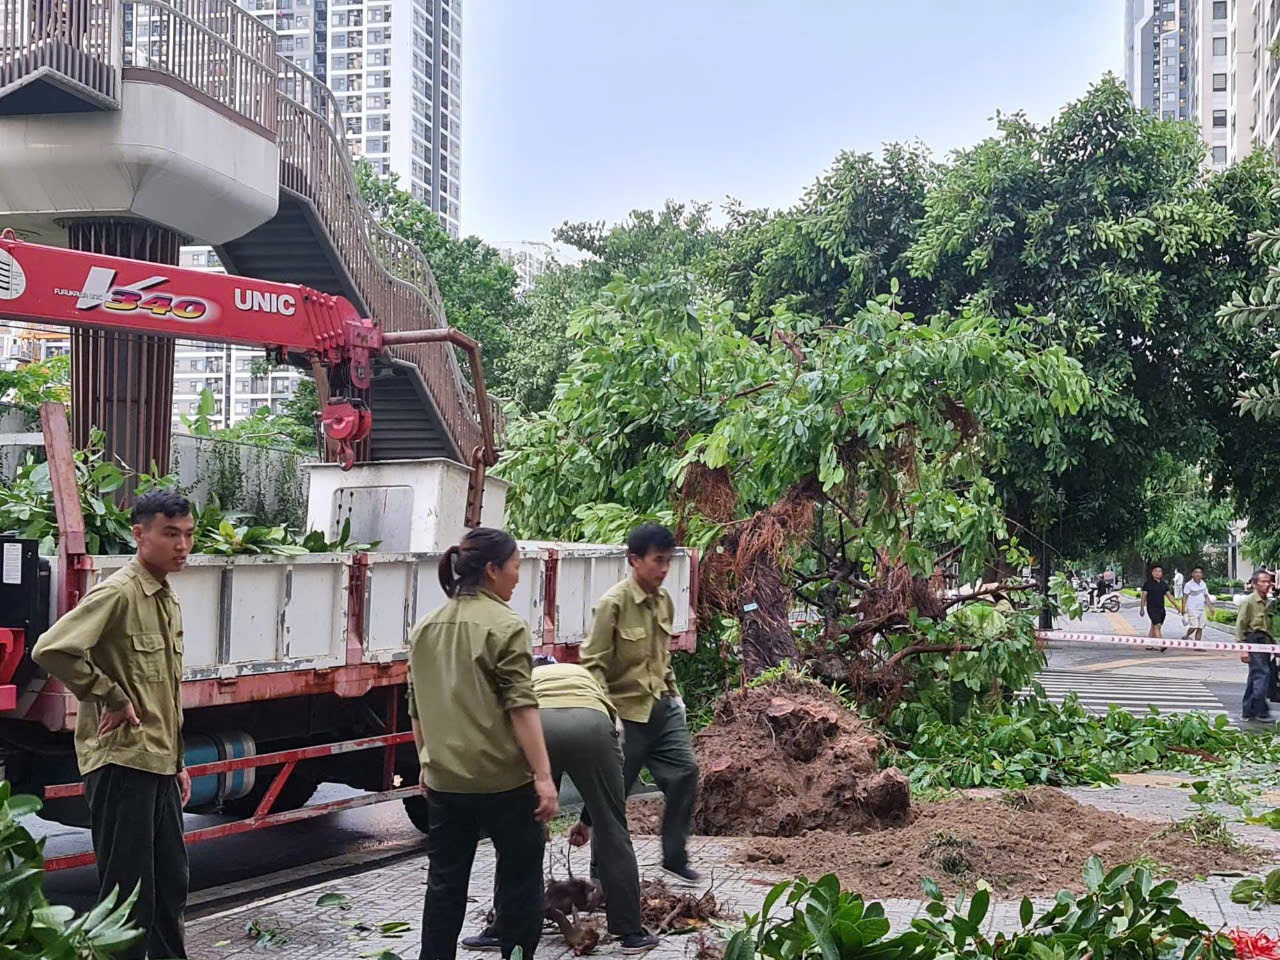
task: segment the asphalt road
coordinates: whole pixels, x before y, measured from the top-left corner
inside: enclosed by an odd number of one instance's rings
[[[423,837],[409,822],[399,801],[329,815],[303,822],[198,844],[190,847],[193,916],[305,884],[323,882],[330,871],[346,871],[423,853]],[[1164,653],[1133,648],[1072,644],[1050,648],[1048,668],[1088,678],[1172,678],[1202,681],[1234,720],[1239,720],[1240,696],[1245,669],[1235,656],[1171,651]],[[92,867],[51,873],[46,884],[51,900],[85,910],[92,905],[96,895],[96,878]],[[1062,627],[1086,632],[1146,635],[1148,623],[1138,617],[1136,601],[1126,600],[1118,614],[1088,614],[1085,619]],[[47,837],[46,854],[52,857],[91,849],[88,831],[30,818],[36,833]],[[334,800],[355,793],[345,786],[323,785],[312,802]],[[1181,619],[1171,613],[1165,625],[1167,636],[1182,636]],[[218,822],[217,818],[187,816],[187,830]],[[1207,633],[1212,639],[1232,639],[1228,631],[1212,627]]]
[[[1139,648],[1088,644],[1062,644],[1049,649],[1049,669],[1077,671],[1104,677],[1164,678],[1200,681],[1219,702],[1233,722],[1240,722],[1241,697],[1247,668],[1235,654],[1170,650],[1163,652]],[[1121,611],[1115,614],[1097,613],[1087,614],[1082,621],[1058,624],[1063,629],[1090,633],[1147,636],[1150,624],[1146,619],[1138,616],[1138,600],[1123,597]],[[1167,638],[1182,638],[1185,629],[1182,618],[1168,610],[1162,633]],[[1204,640],[1234,641],[1233,628],[1210,623],[1205,629]]]

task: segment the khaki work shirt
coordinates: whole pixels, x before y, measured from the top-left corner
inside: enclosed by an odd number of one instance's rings
[[[410,715],[419,720],[423,742],[420,758],[430,790],[472,794],[502,793],[532,782],[532,774],[514,733],[508,712],[521,707],[537,707],[532,681],[532,639],[528,626],[506,603],[490,592],[483,590],[451,599],[414,626],[409,642]]]
[[[585,708],[598,710],[608,715],[611,721],[616,720],[617,714],[611,702],[593,675],[579,664],[557,663],[534,668],[532,672],[533,688],[540,709],[569,708]]]
[[[76,754],[82,776],[109,763],[162,775],[174,775],[183,769],[181,685],[183,666],[183,633],[180,603],[166,582],[157,581],[137,559],[92,588],[75,608],[59,619],[38,639],[32,654],[34,660],[69,689],[81,703],[75,733]],[[104,710],[119,710],[131,702],[142,723],[137,729],[126,723],[98,739],[97,730]]]
[[[670,645],[674,619],[674,603],[665,588],[652,595],[648,594],[629,576],[605,593],[596,604],[592,629],[581,650],[581,661],[606,691],[623,721],[648,722],[654,704],[665,695],[680,696],[671,664]]]
[[[1271,600],[1265,601],[1255,590],[1240,606],[1237,616],[1235,636],[1238,641],[1243,642],[1250,633],[1260,631],[1266,634],[1268,638],[1274,638],[1272,619],[1274,604]]]

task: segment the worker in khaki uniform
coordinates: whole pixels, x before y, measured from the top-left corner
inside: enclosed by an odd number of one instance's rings
[[[189,877],[181,811],[191,797],[191,782],[184,766],[181,695],[183,635],[180,605],[165,577],[182,569],[192,548],[194,525],[188,500],[170,491],[154,491],[138,498],[131,516],[138,555],[125,567],[100,583],[40,637],[33,651],[33,660],[68,687],[80,702],[75,737],[77,759],[90,812],[92,839],[97,862],[100,901],[118,889],[122,898],[139,889],[132,917],[144,936],[119,956],[132,960],[147,958],[185,958],[183,920]]]
[[[575,847],[591,842],[593,854],[599,866],[599,883],[604,892],[608,930],[618,938],[621,954],[638,954],[656,947],[659,941],[644,930],[641,914],[639,872],[626,820],[626,795],[623,785],[623,760],[615,710],[592,674],[578,664],[560,664],[550,657],[535,657],[532,677],[554,780],[559,790],[564,773],[569,775],[591,814],[596,828],[576,823],[569,837]],[[464,948],[489,952],[501,947],[493,927],[477,936],[462,939]]]
[[[1268,698],[1273,658],[1274,630],[1273,625],[1274,603],[1271,597],[1273,583],[1272,574],[1267,571],[1258,571],[1254,578],[1254,590],[1240,606],[1237,616],[1235,634],[1237,642],[1258,645],[1261,651],[1243,654],[1240,659],[1249,666],[1242,703],[1242,718],[1247,721],[1272,722]]]
[[[581,661],[607,692],[623,723],[624,785],[629,793],[643,768],[647,767],[664,795],[665,807],[662,829],[663,870],[675,878],[689,883],[699,880],[699,874],[689,866],[687,848],[698,783],[698,771],[687,726],[684,708],[671,665],[670,647],[674,616],[674,602],[662,586],[670,568],[675,542],[670,530],[653,523],[635,528],[627,540],[630,575],[603,595],[596,604],[591,632],[582,648]],[[583,823],[590,823],[590,810],[584,810]]]
[[[438,573],[448,601],[417,624],[410,635],[409,679],[415,694],[410,714],[428,801],[428,883],[424,905],[421,960],[454,960],[464,920],[471,869],[481,835],[491,838],[496,852],[495,903],[502,954],[507,958],[518,945],[526,960],[532,960],[541,935],[544,891],[542,866],[545,843],[544,824],[558,813],[558,792],[553,781],[531,679],[532,637],[526,623],[507,605],[518,582],[520,558],[515,540],[502,530],[474,528],[442,557]]]

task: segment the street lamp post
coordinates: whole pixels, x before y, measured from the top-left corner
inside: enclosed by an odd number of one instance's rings
[[[1049,594],[1050,566],[1050,547],[1047,541],[1047,537],[1041,537],[1042,549],[1041,579],[1042,603],[1039,620],[1040,629],[1050,631],[1053,627],[1053,617]],[[1065,492],[1061,487],[1054,491],[1058,506],[1058,517],[1059,547],[1062,541],[1062,526],[1065,501]]]

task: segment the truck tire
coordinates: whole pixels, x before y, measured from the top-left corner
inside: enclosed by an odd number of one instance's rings
[[[313,773],[300,764],[293,772],[275,801],[271,813],[282,812],[299,808],[307,803],[318,787],[318,781]],[[254,786],[247,795],[239,799],[226,802],[223,806],[224,813],[243,819],[251,817],[268,790],[280,766],[259,768]]]
[[[429,823],[427,802],[425,796],[413,796],[402,799],[406,814],[411,822],[424,836],[429,834]]]

